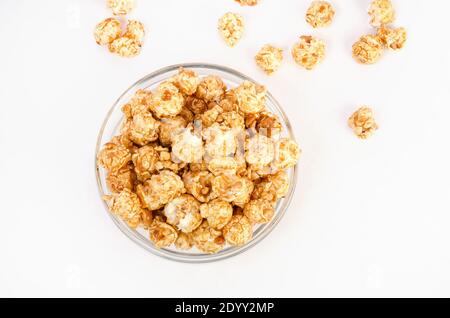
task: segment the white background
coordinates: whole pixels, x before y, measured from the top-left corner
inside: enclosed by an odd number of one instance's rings
[[[32,1],[1,0],[0,8],[0,296],[157,296],[161,297],[316,296],[450,296],[450,170],[449,129],[450,107],[450,42],[448,38],[450,1],[441,0],[394,0],[398,15],[395,25],[407,27],[410,39],[401,52],[389,52],[374,66],[359,65],[351,58],[351,45],[362,34],[372,32],[366,13],[369,0],[335,0],[336,19],[330,28],[314,30],[305,23],[304,16],[309,0],[262,0],[259,6],[242,8],[232,0],[136,0],[137,6],[130,16],[143,21],[149,30],[141,56],[127,60],[113,55],[93,41],[92,30],[96,23],[111,15],[103,0]],[[105,212],[98,195],[94,173],[94,151],[97,134],[105,114],[119,95],[136,80],[161,67],[182,62],[207,62],[221,64],[237,69],[266,85],[288,113],[303,151],[297,192],[287,215],[267,239],[244,254],[218,263],[194,265],[176,263],[153,256],[133,243],[118,230]],[[328,45],[327,58],[316,70],[309,72],[295,65],[290,56],[290,48],[303,33],[322,37]],[[359,141],[345,123],[353,110],[364,103],[374,108],[381,129],[368,141]],[[242,13],[247,25],[245,37],[234,49],[227,48],[216,31],[217,19],[227,11]],[[273,77],[266,76],[254,65],[253,56],[267,41],[285,48],[285,64]]]

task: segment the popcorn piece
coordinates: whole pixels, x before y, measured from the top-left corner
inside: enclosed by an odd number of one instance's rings
[[[238,164],[234,157],[221,157],[219,158],[215,158],[210,160],[208,164],[208,170],[210,171],[216,176],[223,174],[234,174],[236,173],[238,168]]]
[[[162,82],[158,87],[152,96],[151,101],[149,106],[152,112],[159,118],[170,117],[174,117],[180,113],[183,107],[185,101],[183,96],[178,89],[173,83],[167,82]]]
[[[175,242],[175,245],[177,249],[184,250],[188,250],[192,248],[193,244],[192,234],[190,233],[186,233],[180,232],[179,234],[178,232],[178,237]]]
[[[402,48],[403,48],[407,38],[407,33],[405,28],[395,28],[397,29],[390,28],[386,26],[381,26],[377,31],[377,35],[381,41],[381,42],[385,48],[388,48],[394,50],[398,50]]]
[[[138,149],[136,153],[132,155],[132,160],[134,164],[137,177],[140,181],[144,181],[150,178],[157,170],[156,165],[159,160],[158,152],[154,148],[154,147],[150,145],[146,145]]]
[[[141,225],[145,230],[148,230],[150,227],[153,221],[153,212],[147,209],[142,209],[140,226]]]
[[[96,25],[94,32],[94,37],[97,44],[102,45],[107,45],[114,41],[116,38],[120,37],[122,32],[121,27],[121,22],[114,18],[107,18],[101,22]]]
[[[152,94],[149,90],[140,89],[136,91],[136,92],[129,102],[122,107],[122,111],[127,118],[132,118],[138,114],[142,113],[146,113],[149,109],[149,106]]]
[[[265,108],[266,96],[266,89],[264,86],[253,83],[249,81],[244,81],[241,85],[237,87],[234,91],[238,102],[239,110],[246,114],[252,114],[261,112]]]
[[[203,78],[198,86],[195,96],[200,99],[202,99],[206,102],[216,101],[220,101],[226,90],[226,86],[220,77],[214,75],[210,75]]]
[[[390,0],[373,0],[369,8],[370,24],[374,27],[379,27],[382,25],[388,24],[394,22],[395,18],[395,11],[392,4]]]
[[[267,223],[271,221],[275,213],[274,207],[272,203],[265,200],[259,199],[257,200],[252,200],[247,203],[244,207],[244,215],[248,218],[251,223]]]
[[[255,60],[257,64],[266,74],[270,75],[277,71],[281,65],[283,58],[283,50],[275,47],[269,44],[267,44],[261,49],[255,57]]]
[[[179,116],[172,118],[162,118],[161,123],[159,135],[159,139],[162,145],[166,146],[170,146],[172,144],[174,137],[181,133],[186,126],[187,122],[183,117]]]
[[[230,221],[233,214],[233,209],[231,204],[225,201],[218,199],[216,199],[211,201],[200,206],[200,210],[201,216],[207,220],[210,226],[216,229],[221,229]]]
[[[234,89],[229,89],[231,90],[226,91],[219,103],[224,112],[229,112],[238,111],[238,102],[236,94]]]
[[[134,0],[107,0],[107,4],[112,10],[114,15],[125,15],[129,13],[134,7]]]
[[[184,192],[184,184],[180,177],[171,171],[163,170],[158,174],[150,176],[152,177],[136,187],[136,192],[145,208],[152,210],[157,210],[161,208],[170,201]]]
[[[111,212],[116,215],[122,219],[132,228],[136,228],[140,223],[141,219],[141,215],[143,212],[138,196],[134,193],[128,189],[125,189],[119,193],[109,196],[105,196],[104,199],[107,203]]]
[[[134,190],[134,184],[136,179],[136,175],[131,164],[129,164],[116,171],[111,171],[107,174],[106,181],[107,185],[111,192],[115,193],[119,193],[125,189]]]
[[[373,64],[379,60],[382,55],[383,51],[383,46],[380,37],[373,35],[365,35],[360,38],[357,42],[353,44],[352,51],[354,59],[358,62],[362,64]]]
[[[253,6],[257,5],[259,0],[234,0],[237,2],[242,6]]]
[[[180,111],[179,116],[183,118],[188,124],[188,122],[192,122],[194,119],[194,114],[186,107],[182,107],[181,112]]]
[[[252,165],[258,165],[262,166],[270,164],[273,161],[275,149],[274,148],[274,144],[272,140],[265,136],[260,134],[256,134],[256,135],[246,140],[246,149],[245,158],[248,163]]]
[[[239,14],[229,12],[224,15],[219,19],[218,28],[221,35],[225,41],[228,46],[233,47],[237,44],[238,41],[242,38],[244,30],[244,22],[242,16],[238,15]]]
[[[254,185],[252,181],[248,178],[243,177],[245,178],[242,178],[243,184],[241,191],[237,192],[235,198],[232,203],[235,205],[243,208],[247,202],[249,202],[252,193],[254,189]]]
[[[198,115],[199,114],[203,114],[207,109],[207,103],[202,99],[190,96],[187,99],[186,97],[186,102],[185,106],[194,114]]]
[[[222,235],[222,232],[213,228],[209,226],[208,222],[205,220],[192,234],[192,239],[195,246],[201,251],[205,253],[212,254],[219,252],[223,248],[225,244],[225,240]]]
[[[115,142],[109,142],[104,145],[103,149],[99,153],[97,159],[98,164],[104,168],[109,171],[117,171],[126,165],[131,159],[131,154],[129,150],[123,145],[119,143]]]
[[[270,137],[280,133],[282,129],[281,123],[278,117],[274,114],[270,112],[265,111],[258,114],[255,117],[252,123],[248,122],[248,127],[255,129],[259,134]]]
[[[289,183],[288,174],[284,171],[282,170],[272,175],[268,175],[266,179],[268,183],[270,183],[271,187],[275,190],[277,199],[280,199],[286,196],[288,192],[289,188]]]
[[[187,192],[193,195],[198,201],[203,202],[208,202],[218,196],[212,191],[212,183],[214,176],[210,172],[206,171],[191,171],[194,169],[190,169],[192,170],[183,175],[183,179]]]
[[[217,123],[218,122],[223,126],[234,129],[234,130],[239,132],[245,129],[245,121],[243,117],[236,111],[228,111],[228,112],[221,113],[217,119]]]
[[[223,128],[217,123],[203,131],[203,137],[205,140],[205,153],[211,158],[221,158],[234,155],[236,151],[237,147],[237,143],[236,138],[234,133],[231,129]]]
[[[172,150],[172,157],[174,161],[177,160],[188,163],[197,162],[201,161],[203,156],[204,151],[203,146],[203,142],[201,138],[195,135],[188,129],[180,134],[176,135],[173,139]]]
[[[155,119],[153,117],[150,112],[142,112],[136,114],[130,119],[126,121],[123,127],[122,132],[131,140],[138,145],[143,146],[149,143],[158,139],[158,135],[161,123]]]
[[[145,34],[145,27],[143,23],[139,21],[135,20],[129,20],[127,25],[126,32],[124,36],[134,39],[139,42],[142,42],[144,38]]]
[[[240,199],[246,195],[248,191],[249,184],[254,185],[248,179],[240,177],[236,175],[232,174],[223,174],[215,177],[212,182],[212,188],[214,193],[216,193],[219,198],[225,201],[230,202]]]
[[[331,24],[335,14],[335,12],[332,6],[329,2],[325,1],[313,1],[307,11],[306,15],[306,19],[307,23],[311,25],[314,28],[325,27]]]
[[[223,229],[223,234],[226,241],[227,242],[232,245],[239,246],[244,245],[252,239],[253,233],[252,225],[250,221],[246,216],[242,215],[234,215],[230,221]]]
[[[189,233],[196,229],[200,225],[202,221],[201,215],[199,211],[200,207],[200,203],[192,196],[187,194],[183,194],[167,203],[164,209],[164,214],[167,218],[166,222],[177,227],[180,230],[185,233]]]
[[[325,57],[325,53],[326,49],[325,42],[319,39],[312,36],[301,36],[299,42],[295,44],[292,50],[292,55],[296,63],[301,66],[308,70],[314,69],[319,63],[323,61]]]
[[[276,168],[284,170],[292,167],[296,165],[300,156],[301,151],[296,142],[288,138],[282,138],[276,142],[275,147],[275,157],[274,164]]]
[[[362,139],[366,139],[372,135],[378,128],[378,126],[374,119],[374,115],[372,109],[366,106],[364,106],[359,109],[349,118],[348,123],[350,127],[358,137]]]
[[[223,111],[223,110],[220,106],[216,105],[210,109],[205,112],[201,115],[200,116],[200,120],[202,124],[202,127],[206,128],[209,127],[216,122],[219,116]]]
[[[180,68],[178,73],[173,79],[176,86],[179,88],[180,92],[186,95],[193,95],[196,91],[199,84],[200,80],[198,76],[194,71],[181,68]]]
[[[149,230],[150,232],[150,240],[154,243],[156,247],[161,248],[167,247],[174,243],[177,239],[178,235],[176,230],[170,225],[164,222],[159,218],[155,218],[151,225]]]
[[[109,50],[111,53],[115,53],[121,56],[122,57],[132,57],[136,56],[140,53],[141,49],[141,43],[135,39],[125,36],[123,36],[116,39],[109,44]]]

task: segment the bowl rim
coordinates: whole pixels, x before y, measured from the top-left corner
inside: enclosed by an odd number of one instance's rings
[[[240,254],[248,250],[260,242],[270,234],[282,219],[290,205],[296,188],[298,172],[297,165],[292,168],[288,193],[283,199],[283,207],[276,213],[276,217],[271,222],[264,224],[264,228],[249,242],[242,246],[235,246],[222,253],[212,254],[195,254],[185,255],[163,249],[159,249],[150,244],[148,239],[144,241],[142,235],[124,224],[118,217],[111,213],[105,201],[101,200],[107,213],[118,228],[124,234],[131,240],[144,249],[156,255],[168,260],[186,263],[209,263],[229,258]],[[100,168],[97,162],[97,155],[103,145],[102,140],[105,129],[113,113],[120,104],[119,104],[126,95],[135,90],[142,84],[160,75],[178,70],[179,68],[192,69],[204,69],[223,72],[257,84],[258,82],[246,75],[238,71],[228,67],[216,64],[204,63],[181,63],[164,67],[150,73],[137,81],[124,91],[117,99],[107,113],[99,131],[96,144],[94,158],[94,162],[97,186],[101,198],[106,194],[103,190],[103,186],[100,173]],[[268,90],[267,97],[277,111],[281,116],[290,139],[296,141],[291,124],[286,114],[279,103]]]

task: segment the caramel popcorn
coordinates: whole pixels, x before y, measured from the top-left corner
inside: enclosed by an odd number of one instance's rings
[[[118,193],[126,189],[133,190],[136,178],[136,174],[133,170],[132,165],[127,165],[123,167],[116,171],[112,171],[108,172],[106,179],[107,184],[110,191],[114,193]]]
[[[109,45],[109,50],[111,53],[115,53],[121,56],[122,57],[132,57],[136,56],[140,53],[141,49],[141,42],[137,41],[136,39],[128,37],[129,36],[122,36],[112,41]]]
[[[186,98],[186,103],[185,105],[193,114],[198,115],[203,114],[207,109],[207,103],[202,99],[190,96]]]
[[[252,114],[260,112],[265,108],[266,94],[266,90],[264,86],[253,83],[249,81],[244,81],[241,85],[237,87],[234,91],[238,104],[239,110],[246,114]]]
[[[170,225],[166,223],[159,218],[155,218],[151,225],[149,229],[150,235],[150,240],[154,243],[156,247],[161,248],[167,247],[174,243],[177,239],[178,235],[176,230]]]
[[[208,166],[208,170],[214,174],[216,176],[223,174],[233,174],[237,173],[238,165],[238,163],[235,158],[231,157],[221,157],[217,158],[214,158],[209,161]]]
[[[125,166],[131,159],[131,154],[129,150],[124,145],[114,142],[109,142],[104,145],[103,149],[99,152],[97,160],[100,165],[109,171],[116,171]]]
[[[241,115],[236,111],[229,111],[227,112],[221,113],[217,119],[217,122],[226,127],[237,130],[238,131],[243,131],[245,128],[245,121],[243,116]]]
[[[335,14],[335,12],[332,6],[329,2],[325,1],[313,1],[307,11],[306,15],[306,19],[307,23],[311,25],[314,28],[325,27],[331,24]]]
[[[150,210],[143,208],[142,211],[141,216],[141,220],[140,225],[146,230],[148,230],[150,227],[153,221],[153,214]]]
[[[243,176],[242,181],[242,186],[240,190],[235,193],[235,197],[233,201],[232,202],[235,206],[242,207],[250,200],[251,195],[254,190],[254,185],[252,181],[248,178]]]
[[[214,193],[216,193],[219,198],[228,202],[232,202],[236,200],[245,195],[247,191],[246,187],[248,186],[247,179],[238,176],[233,174],[226,174],[220,175],[215,177],[212,182],[212,188]]]
[[[377,35],[381,41],[384,47],[394,50],[398,50],[404,47],[407,37],[407,33],[405,28],[392,28],[382,25],[377,31]]]
[[[244,207],[243,213],[249,220],[252,224],[259,223],[267,223],[271,221],[274,215],[275,211],[273,204],[274,203],[262,199],[252,200],[247,203]]]
[[[242,6],[254,6],[258,4],[259,0],[234,0],[237,2]]]
[[[314,69],[319,63],[323,61],[325,57],[325,53],[326,49],[325,42],[319,39],[312,36],[301,36],[299,42],[295,44],[292,50],[292,55],[296,63],[308,70]]]
[[[383,46],[380,38],[376,35],[365,35],[360,38],[357,42],[353,44],[352,50],[354,59],[358,62],[362,64],[374,64],[379,60],[382,55],[383,51]]]
[[[152,95],[151,91],[140,89],[139,88],[134,95],[128,103],[122,106],[122,111],[126,117],[127,118],[132,118],[138,114],[142,113],[146,113],[149,109],[150,100]]]
[[[107,3],[108,7],[112,9],[114,15],[125,15],[129,13],[134,7],[134,0],[107,0]]]
[[[194,71],[181,68],[180,67],[179,73],[174,77],[174,81],[175,85],[179,88],[180,92],[186,95],[193,95],[197,90],[200,80],[198,76]]]
[[[161,123],[159,135],[159,139],[162,145],[169,146],[173,143],[174,137],[180,134],[186,126],[187,122],[182,116],[177,116],[172,118],[165,118],[161,120]]]
[[[173,159],[188,163],[197,162],[201,162],[204,153],[203,142],[201,138],[195,135],[187,128],[185,131],[178,135],[174,137],[172,145],[172,157]]]
[[[283,58],[283,50],[275,47],[269,44],[263,46],[263,47],[258,53],[255,57],[255,60],[257,64],[266,74],[270,75],[277,71],[281,65]]]
[[[139,145],[143,146],[149,143],[158,139],[158,135],[161,124],[160,122],[153,118],[150,112],[142,112],[137,114],[130,119],[126,121],[123,127],[123,132],[130,140]]]
[[[200,226],[192,233],[192,239],[194,244],[196,248],[205,253],[212,254],[219,252],[224,247],[225,243],[225,239],[224,239],[221,231],[213,228],[209,226],[208,221],[204,220]]]
[[[300,156],[301,151],[296,142],[288,138],[282,138],[276,142],[275,147],[275,156],[274,165],[279,169],[287,169],[296,165]]]
[[[165,206],[164,210],[164,214],[167,218],[166,222],[177,227],[181,231],[185,233],[189,233],[196,229],[200,225],[202,221],[202,217],[199,210],[200,208],[200,203],[192,196],[188,194],[184,194],[168,202]]]
[[[237,44],[238,41],[242,38],[244,30],[244,22],[242,16],[238,15],[239,14],[229,12],[224,15],[219,19],[218,28],[220,33],[228,46],[233,47]]]
[[[390,0],[373,0],[369,8],[370,23],[373,27],[377,27],[394,22],[395,18],[395,11],[392,4]]]
[[[144,213],[138,197],[135,193],[130,190],[126,188],[119,193],[109,196],[105,196],[104,200],[106,201],[109,207],[111,212],[116,215],[122,219],[132,228],[136,228],[140,224],[141,220],[141,214]]]
[[[192,234],[190,233],[188,233],[180,232],[175,242],[175,245],[177,249],[184,250],[188,250],[192,248],[193,244]]]
[[[362,139],[366,139],[372,135],[379,127],[375,121],[372,109],[368,107],[364,106],[359,109],[349,118],[348,123],[350,127],[358,137]]]
[[[156,172],[157,168],[156,167],[158,160],[159,162],[159,157],[158,153],[153,146],[147,145],[138,149],[136,153],[132,155],[132,159],[137,177],[140,181],[144,181],[150,178],[152,174]]]
[[[212,190],[212,184],[214,177],[214,175],[207,171],[203,170],[198,171],[190,171],[183,175],[183,179],[187,192],[193,195],[198,201],[203,202],[208,202],[218,196]]]
[[[142,42],[144,38],[145,34],[145,28],[143,23],[139,21],[135,20],[129,20],[127,26],[124,36],[131,38],[139,42]]]
[[[223,129],[220,125],[214,124],[214,125],[203,131],[203,137],[205,141],[205,154],[212,158],[221,158],[230,156],[235,154],[237,147],[237,141],[234,132],[230,129]]]
[[[269,164],[273,161],[275,152],[274,145],[273,141],[269,138],[261,134],[257,134],[251,138],[247,139],[246,144],[246,149],[245,158],[248,163],[252,165],[262,165],[264,166]]]
[[[225,239],[229,244],[238,246],[243,245],[252,239],[253,234],[253,230],[252,225],[250,221],[246,216],[242,215],[234,215],[230,221],[223,229],[223,235]]]
[[[198,86],[195,96],[200,99],[202,99],[206,102],[219,101],[225,93],[226,89],[226,85],[219,76],[209,75],[201,80]]]
[[[180,113],[184,105],[185,100],[183,96],[178,89],[173,83],[165,82],[160,84],[156,90],[152,95],[149,107],[154,114],[159,118],[170,117],[174,117]]]
[[[233,214],[233,209],[231,204],[225,201],[219,199],[215,199],[207,203],[202,204],[200,207],[201,216],[207,220],[210,226],[216,229],[221,229],[230,221]]]
[[[121,26],[121,22],[114,18],[107,18],[96,25],[94,32],[94,37],[97,44],[102,45],[107,45],[114,41],[117,38],[121,36],[122,31]]]
[[[265,111],[264,111],[256,115],[251,123],[247,126],[256,130],[260,134],[266,136],[271,137],[280,133],[282,129],[281,123],[279,119],[275,114]]]

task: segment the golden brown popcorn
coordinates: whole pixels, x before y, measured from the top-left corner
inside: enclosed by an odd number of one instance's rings
[[[128,20],[126,31],[124,35],[125,36],[134,39],[139,42],[142,42],[144,38],[145,34],[145,27],[143,23],[139,21],[135,20]]]
[[[179,114],[179,116],[183,118],[188,123],[192,122],[194,119],[194,115],[188,108],[184,106],[181,110]]]
[[[117,38],[109,44],[109,50],[111,53],[115,53],[121,56],[122,57],[132,57],[136,56],[140,53],[141,49],[141,43],[135,39],[126,36],[122,36],[118,38]]]
[[[382,55],[383,51],[383,45],[381,39],[376,35],[366,35],[361,37],[358,41],[353,44],[352,51],[353,56],[356,61],[362,64],[372,64],[378,61]]]
[[[175,161],[181,161],[186,163],[201,162],[204,152],[203,142],[201,138],[192,133],[189,129],[185,129],[183,132],[175,136],[174,135],[172,146],[172,159]]]
[[[199,118],[203,127],[205,128],[209,127],[216,122],[219,116],[223,111],[223,110],[220,106],[216,105],[210,109],[204,112]]]
[[[277,169],[282,169],[282,170],[290,168],[296,165],[300,156],[301,152],[299,147],[296,142],[291,139],[287,138],[282,138],[276,142],[275,147],[275,157],[274,164]]]
[[[191,96],[188,96],[186,99],[185,107],[187,107],[192,113],[196,115],[203,114],[207,109],[207,103],[202,99]]]
[[[142,89],[138,89],[134,95],[128,103],[122,106],[122,111],[127,118],[131,118],[136,115],[140,113],[145,113],[149,110],[149,106],[151,98],[152,93],[150,91]]]
[[[208,222],[205,219],[200,226],[192,233],[192,239],[195,247],[201,251],[205,253],[212,254],[219,252],[224,247],[225,243],[225,239],[223,238],[222,231],[213,228],[209,226]]]
[[[180,196],[173,199],[166,204],[164,210],[164,214],[167,218],[166,222],[171,225],[175,226],[181,231],[185,233],[189,233],[196,229],[200,225],[202,221],[202,217],[200,213],[200,203],[192,196],[188,194],[184,194]]]
[[[373,0],[369,8],[370,24],[374,27],[379,27],[382,25],[388,24],[394,22],[395,18],[395,11],[393,6],[390,0]]]
[[[136,179],[136,175],[133,169],[133,164],[128,164],[116,171],[109,171],[106,178],[106,182],[110,191],[114,193],[118,193],[126,189],[133,190]]]
[[[176,239],[175,244],[176,248],[182,250],[188,250],[192,248],[193,244],[192,234],[191,233],[187,233],[179,232],[178,234],[178,238]]]
[[[170,225],[165,222],[160,218],[155,218],[151,225],[149,229],[150,235],[150,240],[154,243],[156,247],[161,248],[167,247],[174,243],[177,239],[178,235],[176,230]]]
[[[254,6],[258,4],[259,0],[234,0],[237,2],[242,6]]]
[[[307,23],[311,25],[314,28],[325,27],[331,24],[335,14],[335,12],[332,6],[329,2],[325,1],[313,1],[307,11],[306,15],[306,19]]]
[[[319,39],[312,36],[301,36],[299,42],[295,44],[292,50],[292,55],[296,63],[301,66],[308,70],[314,69],[319,63],[323,61],[325,57],[326,47],[325,42]]]
[[[272,202],[260,199],[252,200],[247,203],[244,207],[243,211],[245,216],[249,219],[251,223],[255,224],[256,223],[262,224],[263,223],[267,223],[271,221],[275,213],[275,210]]]
[[[270,202],[274,205],[275,205],[278,199],[277,194],[277,192],[272,182],[270,182],[264,179],[263,178],[260,182],[255,184],[254,190],[251,195],[251,199],[253,200],[257,200],[261,199],[265,201]]]
[[[156,165],[159,160],[159,156],[158,153],[152,145],[147,145],[138,149],[138,151],[132,155],[132,160],[135,167],[135,170],[137,177],[140,181],[144,181],[150,178],[157,170]]]
[[[185,191],[183,182],[179,176],[171,171],[163,170],[158,174],[152,175],[151,178],[136,187],[136,192],[145,208],[152,210],[157,210],[161,208],[170,201],[181,194]]]
[[[217,157],[219,158],[214,158],[209,161],[208,164],[208,170],[216,176],[223,174],[236,174],[237,172],[238,167],[238,163],[234,157]]]
[[[382,43],[384,47],[394,50],[398,50],[404,47],[407,37],[407,33],[405,28],[391,28],[386,26],[382,26],[377,30],[377,34]]]
[[[239,106],[238,105],[238,100],[234,89],[229,89],[231,90],[226,91],[219,103],[219,104],[225,113],[226,112],[238,111]]]
[[[173,83],[167,82],[162,82],[158,87],[152,95],[151,101],[149,106],[151,110],[158,118],[171,117],[178,115],[181,111],[184,105],[185,100],[183,96],[178,89]]]
[[[240,246],[245,244],[251,240],[253,235],[253,230],[252,225],[250,221],[246,216],[242,215],[234,215],[230,221],[223,229],[223,234],[226,241],[231,245]]]
[[[223,174],[215,177],[212,182],[212,186],[213,192],[217,194],[217,197],[225,201],[230,202],[240,199],[245,196],[248,191],[249,184],[249,180],[238,176],[233,174]]]
[[[234,92],[238,102],[239,110],[246,114],[252,114],[261,112],[265,108],[266,96],[266,89],[264,86],[253,83],[249,81],[245,81],[235,89]]]
[[[218,196],[212,191],[212,183],[214,176],[208,171],[201,170],[195,171],[191,170],[183,175],[183,179],[187,192],[193,195],[198,201],[203,202],[208,202]]]
[[[281,65],[283,58],[283,50],[272,45],[266,43],[262,48],[255,57],[255,60],[257,64],[266,74],[270,75],[277,71]]]
[[[232,129],[224,128],[216,123],[208,128],[204,130],[202,134],[205,141],[205,154],[210,158],[221,158],[231,156],[235,154],[237,147],[237,142],[235,134]]]
[[[243,185],[241,191],[237,191],[235,198],[232,203],[235,205],[243,208],[247,202],[249,202],[252,193],[254,189],[254,185],[252,181],[247,177],[241,179],[243,179]]]
[[[240,131],[245,129],[245,122],[244,117],[240,115],[237,111],[229,111],[227,112],[221,113],[217,119],[217,122],[221,124],[223,126],[234,129],[237,131]]]
[[[216,199],[209,202],[210,203],[205,203],[200,206],[200,210],[201,216],[207,220],[210,226],[216,229],[221,229],[230,221],[233,214],[233,209],[231,204],[225,201],[218,199]]]
[[[107,3],[108,7],[112,9],[114,15],[125,15],[129,13],[134,7],[134,0],[107,0]]]
[[[179,88],[180,92],[186,95],[193,95],[196,91],[199,84],[200,80],[198,76],[194,71],[181,68],[180,67],[178,74],[174,76],[173,80],[176,86]]]
[[[175,136],[181,133],[186,126],[187,122],[182,116],[177,116],[172,118],[162,118],[161,123],[159,135],[159,139],[162,145],[167,146],[171,145]]]
[[[371,108],[366,106],[360,108],[349,118],[348,123],[358,137],[362,139],[366,139],[372,135],[379,127],[375,121],[373,112]]]
[[[210,75],[203,78],[199,84],[195,95],[197,98],[202,99],[206,102],[216,101],[220,101],[226,90],[226,86],[220,77],[214,75]]]
[[[125,122],[122,130],[123,134],[127,136],[130,140],[139,145],[143,146],[149,143],[158,139],[158,135],[161,123],[154,118],[153,117],[150,112],[142,112],[136,114],[130,119]]]
[[[123,145],[119,143],[115,142],[109,142],[104,145],[102,149],[98,154],[97,160],[98,164],[104,168],[109,171],[117,171],[123,167],[129,162],[131,161],[131,155],[130,150]]]
[[[270,137],[271,137],[280,133],[282,129],[282,126],[280,121],[278,117],[274,114],[270,112],[264,111],[260,113],[259,113],[255,121],[255,125],[256,131],[260,134]]]
[[[285,170],[281,170],[274,174],[266,176],[266,182],[270,183],[271,187],[275,190],[277,199],[281,199],[281,198],[285,197],[289,189],[289,180],[288,175]]]
[[[140,225],[146,230],[148,230],[150,227],[153,221],[153,212],[149,210],[144,208],[142,209],[141,220]]]
[[[130,227],[135,228],[140,224],[141,219],[141,215],[143,211],[141,204],[137,195],[128,189],[125,189],[119,193],[103,197],[109,207],[110,211],[125,221]]]
[[[219,19],[218,28],[221,35],[225,41],[228,46],[233,47],[237,44],[238,41],[242,38],[244,30],[244,21],[242,17],[238,14],[229,12],[224,15]]]
[[[121,26],[121,22],[114,18],[107,18],[96,25],[94,32],[94,37],[97,44],[102,45],[107,45],[114,41],[117,38],[121,36],[122,31]]]
[[[273,161],[274,157],[275,150],[273,141],[269,138],[261,134],[257,134],[252,137],[246,140],[245,150],[246,148],[245,158],[248,163],[252,165],[258,165],[262,166],[269,165]]]

